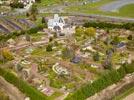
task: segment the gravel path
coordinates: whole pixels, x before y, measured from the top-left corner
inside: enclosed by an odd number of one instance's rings
[[[115,11],[122,7],[123,6],[127,5],[128,4],[134,3],[134,0],[118,0],[113,2],[112,2],[101,7],[100,8],[101,10],[106,11]]]

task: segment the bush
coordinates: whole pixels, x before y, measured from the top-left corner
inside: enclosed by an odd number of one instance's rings
[[[129,64],[125,63],[123,66],[125,69],[126,73],[133,73],[134,71],[134,62],[133,60],[131,64]]]
[[[60,88],[58,89],[62,88],[62,84],[64,84],[56,79],[50,79],[50,86],[56,88]]]
[[[65,59],[73,58],[74,56],[74,50],[70,48],[67,48],[67,47],[63,49],[62,52],[62,57]]]
[[[2,51],[2,55],[4,59],[4,60],[9,61],[13,60],[14,58],[11,52],[7,49],[3,49]]]
[[[93,60],[95,61],[99,61],[100,57],[99,53],[97,51],[93,56]]]
[[[51,50],[52,52],[52,45],[50,44],[48,44],[46,48],[46,51],[50,52]]]
[[[119,73],[121,78],[123,78],[126,74],[125,68],[123,67],[119,67],[121,68],[117,69],[118,73]]]

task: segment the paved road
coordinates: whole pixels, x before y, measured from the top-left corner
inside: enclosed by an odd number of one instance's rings
[[[106,11],[115,11],[119,9],[123,6],[129,4],[134,3],[134,0],[119,0],[112,2],[101,7],[100,8],[101,10]]]

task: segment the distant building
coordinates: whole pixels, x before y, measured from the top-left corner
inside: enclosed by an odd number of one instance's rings
[[[65,22],[63,17],[59,17],[59,15],[57,14],[55,14],[53,19],[49,19],[47,25],[48,25],[48,29],[49,29],[53,31],[59,31],[63,30],[64,26],[65,26]]]

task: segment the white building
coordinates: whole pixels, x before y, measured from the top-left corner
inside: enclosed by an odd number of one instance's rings
[[[55,14],[53,19],[49,19],[48,22],[47,26],[48,24],[48,29],[49,29],[53,31],[59,31],[63,30],[64,26],[65,26],[65,22],[63,17],[59,17],[58,14]]]

